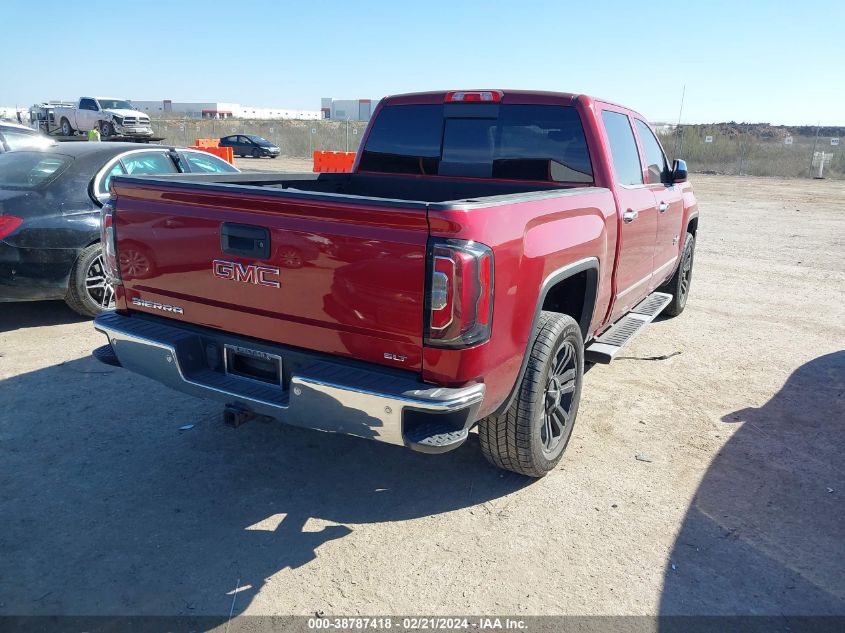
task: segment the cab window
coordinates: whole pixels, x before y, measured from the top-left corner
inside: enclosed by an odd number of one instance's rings
[[[649,184],[664,183],[668,181],[669,167],[663,151],[658,141],[649,126],[644,122],[638,119],[635,119],[638,135],[644,150],[646,159]]]
[[[643,184],[643,177],[639,154],[634,135],[627,115],[606,110],[601,114],[610,145],[612,160],[617,181],[620,185],[636,185]]]

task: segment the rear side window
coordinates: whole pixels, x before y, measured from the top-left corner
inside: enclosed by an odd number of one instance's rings
[[[47,183],[61,174],[72,163],[73,158],[65,155],[57,154],[51,154],[41,151],[34,152],[24,151],[19,151],[0,154],[0,188],[21,189],[34,189]]]
[[[188,163],[190,172],[195,173],[236,173],[239,171],[227,162],[212,155],[207,153],[195,152],[184,152],[183,155]]]
[[[177,170],[172,160],[163,152],[141,152],[122,157],[121,161],[125,170],[128,175],[160,174],[173,173],[177,173]]]
[[[627,115],[610,111],[602,111],[602,118],[608,137],[611,149],[612,159],[618,183],[624,185],[637,185],[643,183],[642,170],[635,138]]]
[[[103,176],[99,183],[97,190],[97,196],[108,196],[110,184],[114,176],[121,175],[125,173],[119,162],[113,165]]]
[[[441,105],[388,106],[379,113],[363,153],[360,166],[361,170],[466,177],[587,183],[593,181],[591,162],[580,118],[576,110],[566,106],[534,105],[483,105],[456,104],[445,107]]]

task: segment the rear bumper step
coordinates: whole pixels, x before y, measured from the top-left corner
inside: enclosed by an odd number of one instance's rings
[[[284,365],[288,351],[284,348],[212,331],[198,333],[195,329],[108,312],[98,316],[94,322],[95,328],[107,336],[116,361],[124,368],[158,381],[178,391],[239,406],[258,414],[272,417],[296,426],[363,437],[427,452],[445,452],[462,444],[474,422],[484,394],[484,384],[476,383],[460,388],[440,388],[382,371],[375,367],[360,368],[319,358],[305,364],[300,362],[284,385],[267,383],[226,373],[224,368],[209,360],[209,345],[221,350],[225,345],[256,346],[262,353],[279,355]]]
[[[672,301],[672,296],[666,293],[654,292],[638,304],[633,310],[618,321],[588,346],[585,350],[585,360],[594,363],[607,364],[639,333],[643,326],[651,322]]]

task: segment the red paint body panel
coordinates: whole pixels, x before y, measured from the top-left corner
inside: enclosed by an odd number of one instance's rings
[[[119,254],[124,261],[135,251],[150,265],[139,272],[121,267],[127,301],[136,296],[184,308],[179,320],[280,343],[385,364],[384,351],[406,356],[405,368],[420,369],[427,223],[424,209],[401,210],[311,202],[306,207],[299,203],[243,194],[207,196],[189,189],[158,191],[153,187],[134,187],[116,184],[115,191],[120,209],[116,214]],[[269,228],[272,253],[265,262],[221,253],[220,229],[224,221]],[[258,263],[279,269],[280,288],[222,279],[212,273],[212,261],[223,259],[247,265]],[[136,308],[154,314],[161,314],[152,309]]]
[[[339,196],[336,200],[292,198],[263,194],[259,188],[237,187],[209,194],[185,181],[159,188],[156,182],[140,185],[116,179],[116,230],[120,257],[135,249],[151,262],[149,270],[124,271],[124,288],[117,288],[118,309],[124,309],[134,296],[183,307],[185,315],[172,317],[222,330],[341,356],[412,370],[429,383],[452,387],[475,381],[485,382],[486,391],[479,418],[489,414],[506,402],[516,383],[531,340],[541,289],[553,273],[574,263],[593,258],[598,262],[596,297],[587,336],[598,334],[671,275],[683,243],[670,243],[698,212],[690,184],[666,185],[651,183],[625,188],[616,185],[608,139],[601,120],[601,110],[613,110],[644,121],[638,113],[581,95],[503,90],[502,104],[534,104],[574,106],[580,115],[592,163],[594,183],[561,188],[560,195],[485,201],[469,204],[431,204],[384,199],[380,204],[352,196]],[[467,349],[442,349],[423,345],[427,244],[430,237],[470,240],[489,246],[494,252],[494,284],[491,339]],[[219,227],[224,221],[262,226],[270,231],[273,252],[265,262],[221,254]],[[279,268],[280,289],[216,278],[210,269],[215,258]],[[445,91],[387,97],[378,104],[361,144],[365,147],[374,122],[385,105],[443,104]],[[446,177],[393,175],[399,188],[404,182]],[[633,224],[623,224],[622,212],[631,207],[641,214]],[[400,366],[384,353],[407,357]],[[660,214],[659,202],[667,202],[670,211]],[[641,161],[645,167],[643,147],[638,139]],[[537,189],[554,189],[547,182]],[[358,172],[359,153],[352,171]]]

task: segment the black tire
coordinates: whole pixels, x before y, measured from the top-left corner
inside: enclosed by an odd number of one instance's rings
[[[67,118],[63,117],[60,121],[60,128],[63,136],[70,136],[74,135],[74,131]]]
[[[272,159],[275,159],[279,156],[275,155],[270,155],[271,160]]]
[[[491,464],[530,477],[540,478],[555,468],[562,456],[570,439],[580,400],[584,371],[584,348],[582,335],[578,323],[567,315],[543,311],[541,315],[531,348],[526,371],[515,398],[508,410],[501,415],[488,417],[479,422],[479,435],[482,452]]]
[[[669,316],[679,316],[685,308],[689,295],[694,260],[695,238],[692,234],[686,233],[684,244],[678,268],[672,278],[658,290],[672,295],[672,301],[667,305],[662,314]]]
[[[68,291],[65,300],[70,308],[81,315],[93,317],[107,310],[114,305],[114,293],[113,288],[105,273],[100,243],[87,246],[78,257],[71,272]]]
[[[261,151],[257,148],[252,150],[251,154],[253,158],[261,158]]]
[[[100,131],[102,139],[106,139],[111,137],[115,135],[115,131],[114,127],[112,123],[107,121],[101,121],[100,124]]]

